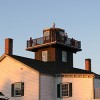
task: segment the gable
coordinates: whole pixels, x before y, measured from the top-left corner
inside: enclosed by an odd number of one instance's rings
[[[17,97],[22,100],[28,99],[26,100],[38,100],[39,96],[39,78],[40,80],[39,76],[40,78],[39,72],[24,64],[19,61],[18,61],[11,57],[7,55],[6,55],[4,59],[0,62],[0,91],[5,94],[12,100],[14,100],[14,97],[11,97],[11,87],[12,89],[11,85],[17,82],[24,82],[25,86],[24,84],[25,94],[26,96],[21,97]]]
[[[18,71],[22,70],[26,70],[29,71],[27,70],[31,71],[29,72],[40,73],[34,69],[19,61],[7,55],[5,55],[1,61],[0,64],[0,69],[3,70],[1,69],[9,70],[7,71],[14,70],[12,71],[17,70],[17,71],[20,70]]]

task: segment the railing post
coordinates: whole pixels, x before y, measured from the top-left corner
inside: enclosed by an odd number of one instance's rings
[[[27,42],[27,49],[28,47],[28,40]]]

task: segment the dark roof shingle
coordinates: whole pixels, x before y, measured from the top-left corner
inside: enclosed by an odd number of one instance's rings
[[[87,71],[82,69],[76,68],[67,68],[65,63],[57,62],[45,62],[33,59],[19,56],[14,55],[10,56],[17,60],[21,62],[34,69],[40,72],[40,73],[51,74],[58,74],[63,73],[70,74],[68,73],[73,74],[96,74],[90,71]]]

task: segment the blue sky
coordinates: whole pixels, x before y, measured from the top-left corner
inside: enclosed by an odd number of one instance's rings
[[[100,54],[99,56],[100,48],[100,0],[0,0],[0,54],[1,56],[4,52],[4,39],[7,38],[13,38],[14,40],[14,54],[17,55],[28,57],[34,57],[34,54],[31,52],[25,51],[26,46],[26,42],[30,37],[34,38],[41,37],[43,29],[46,28],[52,27],[52,23],[55,22],[57,27],[65,29],[68,34],[68,35],[71,39],[72,37],[82,42],[82,52],[78,52],[77,54],[74,54],[74,66],[79,68],[83,68],[84,70],[84,59],[87,58],[91,58],[92,60],[92,71],[96,72],[96,73],[100,74]]]

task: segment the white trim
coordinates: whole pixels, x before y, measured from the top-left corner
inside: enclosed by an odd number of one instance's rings
[[[73,78],[94,78],[96,76],[93,74],[57,74],[54,76],[58,77],[62,77]]]
[[[6,56],[6,54],[3,54],[0,58],[0,63]]]
[[[16,59],[8,55],[5,55],[8,57],[15,61],[16,61],[21,64],[30,69],[36,72],[40,73],[40,72],[36,70],[33,68],[32,68],[29,66]],[[33,61],[34,61],[34,60],[33,59]]]

